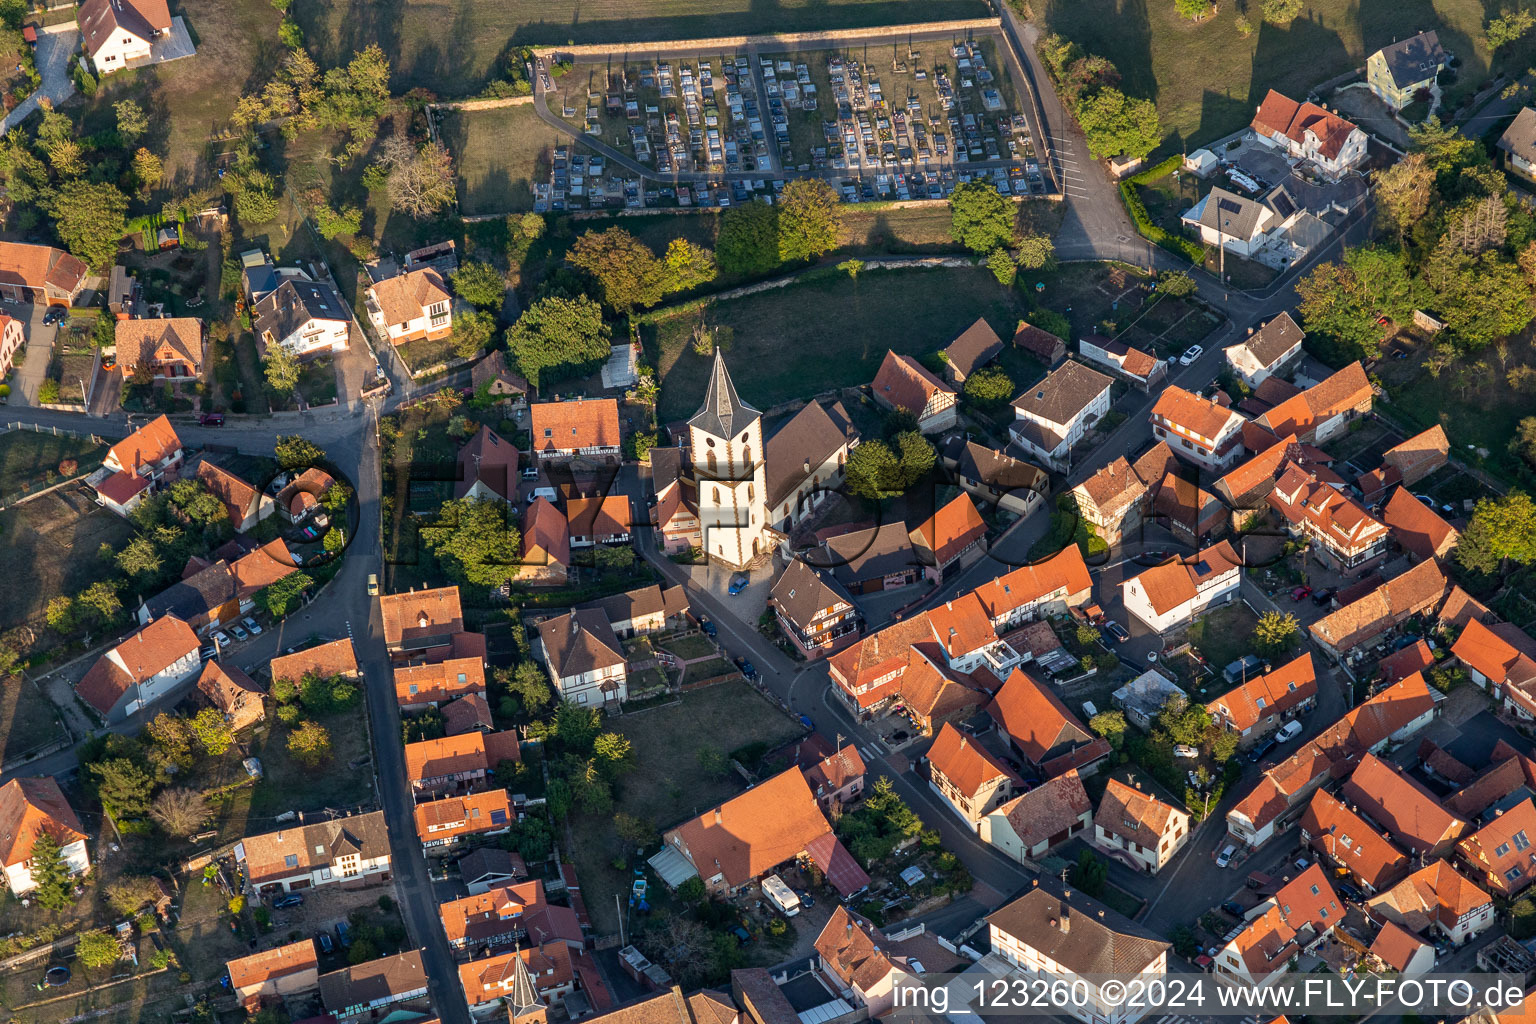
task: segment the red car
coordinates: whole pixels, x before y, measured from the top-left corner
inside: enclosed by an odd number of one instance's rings
[[[1312,589],[1307,586],[1297,586],[1291,593],[1291,599],[1295,602],[1299,602],[1313,593]]]
[[[224,415],[220,413],[206,413],[201,415],[199,422],[201,426],[220,426],[224,425]]]

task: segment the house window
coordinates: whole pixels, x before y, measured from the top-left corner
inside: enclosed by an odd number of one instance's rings
[[[1319,887],[1313,884],[1310,888],[1311,892],[1314,896],[1319,894]]]
[[[1513,882],[1522,877],[1523,873],[1521,867],[1516,866],[1505,872],[1506,879]]]
[[[290,854],[285,857],[285,866],[291,868],[297,867],[298,859],[296,854]]]
[[[1508,843],[1504,843],[1499,845],[1495,850],[1495,857],[1504,857],[1509,851],[1510,847]]]

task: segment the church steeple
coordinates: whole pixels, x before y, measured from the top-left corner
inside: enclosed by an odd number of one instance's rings
[[[709,383],[704,402],[688,423],[713,436],[727,439],[743,431],[761,416],[760,411],[742,401],[739,397],[726,367],[721,350],[716,347]]]
[[[512,1024],[544,1024],[547,1018],[547,1007],[540,1001],[527,966],[519,947],[513,959],[514,980],[509,999],[509,1019]]]

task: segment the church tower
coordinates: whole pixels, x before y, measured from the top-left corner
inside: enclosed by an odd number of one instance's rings
[[[704,552],[712,562],[734,570],[744,569],[755,557],[773,550],[767,532],[766,483],[761,413],[739,398],[726,368],[722,354],[717,347],[704,403],[689,421],[691,456],[698,489],[698,504]]]

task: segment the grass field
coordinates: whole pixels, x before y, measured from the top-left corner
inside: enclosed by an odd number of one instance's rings
[[[1191,149],[1248,124],[1269,87],[1300,99],[1317,83],[1364,65],[1366,56],[1376,49],[1417,30],[1436,28],[1443,46],[1461,59],[1460,76],[1452,90],[1452,105],[1487,76],[1490,61],[1482,26],[1492,7],[1476,0],[1310,0],[1303,14],[1285,27],[1260,23],[1256,4],[1249,4],[1248,16],[1257,29],[1247,40],[1237,31],[1235,15],[1240,8],[1223,4],[1218,15],[1197,24],[1181,18],[1167,0],[1047,0],[1035,8],[1047,28],[1116,63],[1128,93],[1155,99],[1167,134],[1161,153]]]
[[[94,445],[91,441],[24,430],[13,430],[0,435],[0,497],[10,497],[47,486],[56,481],[49,479],[49,473],[56,473],[59,465],[67,457],[79,462],[79,473],[92,469],[106,453],[106,445]]]
[[[0,575],[10,579],[28,581],[26,587],[14,588],[9,598],[0,604],[0,629],[27,623],[40,626],[44,609],[50,597],[76,593],[104,575],[94,555],[102,542],[120,549],[135,533],[129,522],[83,498],[71,496],[69,501],[82,509],[78,511],[55,493],[0,512]]]
[[[66,738],[67,732],[58,712],[52,703],[33,681],[13,681],[0,688],[0,761],[9,761],[43,748]]]
[[[1018,293],[1001,287],[987,269],[867,271],[855,282],[840,273],[714,305],[706,316],[706,322],[731,327],[735,335],[727,354],[741,398],[761,408],[833,388],[865,384],[873,379],[888,348],[903,354],[923,355],[942,347],[983,314],[1000,334],[1011,334],[1020,310]],[[689,336],[698,314],[682,314],[642,330],[649,358],[655,358],[663,388],[657,416],[664,422],[691,414],[705,390],[709,361],[692,350]]]
[[[456,111],[442,119],[442,137],[455,159],[460,179],[460,206],[465,215],[489,214],[532,209],[532,183],[548,178],[553,147],[568,139],[539,119],[531,104],[480,111]]]
[[[445,98],[477,94],[511,49],[525,45],[644,41],[872,26],[986,16],[987,8],[980,0],[640,0],[562,0],[540,4],[529,0],[297,0],[291,11],[305,32],[307,45],[325,67],[376,41],[393,61],[395,91],[421,86]]]

